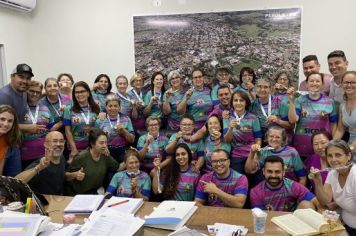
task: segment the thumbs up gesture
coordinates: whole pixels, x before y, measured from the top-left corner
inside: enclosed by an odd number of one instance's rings
[[[82,166],[81,169],[76,172],[76,180],[80,181],[84,181],[83,180],[85,177],[84,169]]]

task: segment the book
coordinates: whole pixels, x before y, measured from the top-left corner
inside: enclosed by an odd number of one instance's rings
[[[33,236],[38,235],[49,222],[51,218],[37,214],[27,214],[19,212],[6,211],[0,214],[0,235],[8,236],[10,235]]]
[[[314,210],[310,209],[297,209],[293,213],[275,217],[270,220],[288,233],[294,236],[313,235],[327,232],[329,228],[329,225],[322,215]],[[345,229],[340,223],[336,223],[331,231],[336,231]]]
[[[104,211],[99,211],[92,217],[84,225],[81,229],[81,236],[116,236],[118,235],[123,236],[130,236],[138,234],[142,228],[144,224],[144,220],[141,219],[130,214],[117,211],[111,208],[109,208]]]
[[[76,195],[64,210],[64,213],[83,214],[89,214],[94,211],[97,210],[104,201],[105,197],[104,195]]]
[[[164,229],[171,230],[175,230],[179,229],[184,226],[184,225],[194,213],[197,209],[197,206],[195,206],[195,202],[185,201],[164,201],[157,207],[153,211],[150,215],[145,217],[145,226]]]
[[[138,211],[143,204],[144,202],[142,198],[133,198],[119,197],[113,196],[107,201],[106,201],[102,208],[103,209],[109,208],[120,212],[134,214]]]

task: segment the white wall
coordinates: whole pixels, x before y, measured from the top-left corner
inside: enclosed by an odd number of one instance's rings
[[[296,7],[303,6],[302,38],[301,53],[302,57],[308,54],[317,54],[322,65],[322,71],[327,71],[326,55],[334,49],[340,49],[345,51],[350,63],[349,69],[356,69],[356,49],[353,45],[356,38],[356,16],[353,11],[356,7],[356,1],[350,0],[333,1],[329,0],[193,0],[186,0],[186,5],[181,5],[178,0],[162,0],[162,7],[152,7],[152,0],[134,0],[130,1],[114,0],[37,0],[38,4],[36,10],[29,14],[13,12],[7,9],[0,9],[0,43],[5,44],[8,74],[18,62],[28,62],[33,68],[36,78],[41,81],[50,76],[56,76],[61,72],[71,72],[76,80],[84,80],[91,83],[97,74],[106,73],[113,78],[120,74],[124,74],[130,77],[134,70],[134,52],[132,15],[142,15],[223,11],[231,11],[253,9]]]

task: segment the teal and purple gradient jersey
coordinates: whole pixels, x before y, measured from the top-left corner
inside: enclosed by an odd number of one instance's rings
[[[261,104],[266,114],[268,115],[268,102],[263,104],[264,103],[261,103],[259,99],[255,99],[252,103],[249,109],[249,111],[257,116],[260,122],[262,132],[263,136],[267,130],[269,126],[278,125],[274,123],[268,125],[267,122],[267,118],[263,113],[261,109]],[[289,108],[288,104],[284,102],[281,98],[276,96],[272,96],[271,99],[271,104],[272,102],[271,109],[271,115],[274,115],[278,117],[282,120],[284,121],[288,121],[288,114]]]
[[[108,117],[107,117],[103,120],[97,119],[95,123],[95,127],[100,129],[107,133],[108,137],[108,145],[126,146],[129,145],[129,144],[123,135],[120,135],[117,130],[118,121],[129,133],[134,134],[134,132],[131,121],[130,117],[126,115],[119,113],[119,120],[118,118],[112,119]]]
[[[131,187],[131,177],[129,173],[125,170],[117,173],[114,175],[106,191],[110,193],[114,196],[123,197],[130,197],[130,198],[134,197]],[[148,174],[142,171],[140,171],[138,175],[135,177],[137,181],[137,187],[142,195],[147,197],[148,198],[150,197],[151,189],[151,180]]]
[[[315,196],[306,187],[299,183],[294,181],[284,177],[283,184],[279,189],[273,189],[269,188],[266,181],[261,182],[253,188],[251,189],[250,194],[251,208],[257,207],[263,210],[284,211],[294,211],[297,207],[298,202],[305,200],[310,202]]]
[[[240,194],[243,195],[247,195],[248,189],[248,181],[245,175],[243,175],[236,171],[230,168],[229,170],[230,172],[228,177],[222,179],[217,176],[214,171],[208,173],[203,175],[200,180],[207,182],[212,182],[221,190],[231,195],[236,195]],[[204,184],[200,181],[199,181],[195,196],[195,198],[201,199],[205,201],[205,205],[211,206],[222,207],[226,207],[222,201],[218,198],[214,196],[209,197],[209,194],[204,192]]]
[[[106,112],[106,98],[108,95],[112,95],[115,93],[106,93],[108,92],[103,93],[98,91],[93,91],[92,94],[94,101],[99,105],[100,111],[101,112]]]
[[[320,170],[322,169],[321,166],[321,158],[318,154],[314,154],[310,156],[304,161],[304,163],[306,170],[310,171],[310,169],[311,167],[316,168]],[[320,172],[322,179],[322,183],[324,184],[329,172],[329,170],[325,170],[325,171]],[[311,190],[314,194],[315,190],[315,186],[314,181],[310,181],[311,183]]]
[[[147,116],[160,117],[162,116],[162,111],[163,95],[162,93],[158,93],[155,95],[159,98],[158,102],[157,102],[152,105],[150,114]],[[147,92],[147,93],[144,97],[144,103],[145,107],[148,106],[153,95],[151,90]]]
[[[45,155],[44,142],[47,132],[42,132],[40,133],[31,134],[29,133],[24,133],[24,137],[23,141],[21,145],[21,160],[29,160],[39,158]],[[37,121],[36,118],[36,114],[37,106],[29,106],[29,112],[25,115],[24,120],[24,124],[33,124],[30,113],[31,113],[33,118],[36,122],[35,123],[39,125],[44,125],[48,129],[53,126],[53,121],[51,118],[50,112],[48,108],[40,103],[38,103],[38,108]]]
[[[194,91],[187,104],[187,109],[186,113],[192,115],[194,118],[195,122],[194,126],[196,130],[200,129],[205,123],[208,118],[210,113],[213,109],[213,108],[212,102],[210,94],[210,89],[207,87],[205,87],[201,90],[194,90]]]
[[[135,93],[133,89],[132,89],[127,92],[127,96],[129,96],[132,101],[138,101],[142,102],[142,106],[138,108],[138,117],[135,119],[132,118],[132,123],[135,128],[136,132],[138,130],[143,131],[141,130],[145,130],[145,118],[143,114],[144,107],[143,96],[142,92],[140,93]]]
[[[192,160],[195,161],[199,159],[199,157],[203,157],[204,155],[204,144],[202,140],[201,140],[194,142],[185,141],[183,138],[180,138],[178,141],[178,145],[179,143],[183,143],[187,144],[191,151],[193,156]],[[170,137],[169,142],[169,143],[173,142],[176,139],[177,133],[175,133]]]
[[[306,176],[307,172],[301,159],[296,149],[287,145],[280,149],[282,150],[277,151],[265,149],[262,148],[259,154],[259,165],[261,170],[263,168],[265,159],[269,156],[277,156],[282,158],[284,164],[285,176],[287,178],[298,182],[300,177]],[[261,175],[262,177],[262,172]]]
[[[173,199],[179,201],[192,201],[194,200],[195,192],[200,177],[199,173],[194,172],[191,167],[190,165],[189,168],[185,171],[180,171],[179,181],[176,192],[175,193]],[[165,179],[163,175],[160,180],[162,185],[164,186],[165,184]]]
[[[220,149],[222,149],[230,153],[231,149],[231,144],[223,142],[223,138],[222,136],[218,143],[211,135],[209,135],[205,138],[204,143],[205,151],[204,149],[205,154],[204,157],[205,163],[204,170],[203,168],[204,173],[206,173],[212,171],[211,160],[211,155],[213,151],[219,148]]]
[[[148,147],[148,150],[143,158],[141,162],[141,170],[142,170],[148,173],[154,168],[153,162],[154,158],[156,158],[159,153],[162,158],[163,161],[168,155],[164,150],[168,143],[168,138],[160,132],[159,136],[154,139]],[[138,151],[142,149],[145,143],[147,137],[147,133],[143,135],[138,139],[137,147]]]
[[[63,116],[64,110],[62,110],[60,106],[67,106],[71,104],[71,98],[68,96],[60,94],[58,97],[59,99],[57,102],[53,103],[52,103],[49,101],[47,96],[43,97],[40,101],[40,104],[45,106],[49,109],[51,117],[51,118],[54,122],[53,121],[53,125],[57,123],[62,120],[63,120]]]
[[[253,114],[248,111],[240,122],[239,128],[233,128],[233,140],[231,145],[232,149],[231,158],[247,158],[252,144],[255,144],[255,138],[261,138],[262,136],[260,125],[258,118]],[[236,119],[233,111],[230,111],[230,115],[228,119],[223,119],[223,127],[224,127],[223,131],[224,135],[227,133],[229,125],[230,125],[230,121]]]
[[[121,113],[130,117],[131,117],[132,112],[133,108],[133,103],[132,105],[131,99],[128,95],[124,96],[125,95],[119,94],[118,91],[115,95],[119,98],[120,102],[120,113]]]
[[[181,114],[180,116],[177,112],[177,106],[182,100],[184,96],[184,92],[182,91],[175,91],[168,99],[171,109],[171,112],[168,117],[168,128],[171,130],[178,130],[180,129],[179,125],[180,125]],[[166,96],[167,90],[164,94],[163,99],[163,101],[166,101]]]
[[[294,140],[294,146],[302,157],[306,157],[314,153],[313,148],[311,143],[311,139],[312,133],[320,131],[325,131],[331,133],[331,124],[336,124],[338,120],[334,101],[332,98],[322,95],[318,100],[312,100],[308,95],[304,95],[299,97],[295,100],[295,104],[296,114],[300,117],[296,125]]]
[[[94,127],[97,116],[97,114],[91,111],[89,106],[87,106],[81,107],[82,111],[80,112],[75,112],[71,110],[73,106],[67,106],[64,112],[64,121],[63,119],[64,126],[70,126],[71,128],[72,133],[74,141],[78,150],[79,151],[84,150],[88,145],[88,137],[85,130],[86,127]],[[89,120],[89,124],[87,126],[86,122],[86,118],[87,119]],[[88,110],[89,112],[89,118],[88,115]]]
[[[232,111],[234,110],[223,107],[221,104],[216,105],[218,106],[215,106],[211,113],[209,114],[209,118],[210,117],[214,115],[219,116],[217,117],[222,117],[223,113],[225,110],[230,112],[234,112]]]

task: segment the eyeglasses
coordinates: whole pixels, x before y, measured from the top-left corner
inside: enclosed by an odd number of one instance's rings
[[[158,127],[160,125],[158,124],[150,124],[147,126],[152,127]]]
[[[195,125],[192,123],[188,124],[181,124],[182,127],[189,127]]]
[[[174,76],[176,77],[171,77],[171,80],[176,79],[180,79],[180,77],[178,76]]]
[[[203,75],[201,75],[192,77],[194,79],[198,79],[203,78]]]
[[[351,85],[352,86],[356,86],[356,81],[343,81],[342,84],[344,86]]]
[[[28,89],[28,93],[35,95],[40,95],[41,93],[41,91],[29,90]]]
[[[222,159],[218,160],[212,160],[211,163],[213,165],[215,165],[220,164],[218,165],[222,164],[225,164],[228,159]]]

